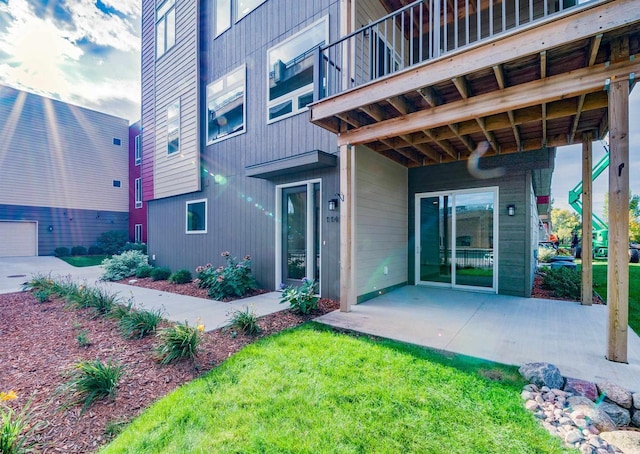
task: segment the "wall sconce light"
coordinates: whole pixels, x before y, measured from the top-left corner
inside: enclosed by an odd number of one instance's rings
[[[516,209],[515,205],[512,204],[507,206],[507,214],[510,216],[514,216],[515,214],[515,209]]]
[[[48,231],[51,232],[54,230],[54,227],[51,225],[48,226]]]
[[[328,202],[328,210],[331,211],[336,211],[338,204],[338,199],[330,199]]]

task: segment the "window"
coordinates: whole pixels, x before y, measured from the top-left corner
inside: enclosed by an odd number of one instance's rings
[[[168,106],[167,111],[167,149],[169,155],[180,151],[180,101],[178,100]]]
[[[141,208],[143,204],[142,201],[142,182],[141,178],[136,178],[135,181],[135,208]]]
[[[308,105],[313,101],[313,57],[315,49],[325,43],[328,39],[328,21],[326,17],[296,35],[268,51],[268,98],[268,122],[276,121],[299,113],[306,110]]]
[[[160,58],[163,54],[175,44],[176,26],[175,4],[175,0],[156,0],[156,58]]]
[[[214,20],[215,22],[215,26],[214,28],[216,37],[225,31],[230,28],[231,22],[231,0],[214,0],[215,16]]]
[[[135,243],[142,243],[142,224],[135,224],[134,229],[134,235],[135,235],[134,239]]]
[[[236,22],[238,21],[262,4],[266,0],[235,0],[234,2],[236,5]]]
[[[142,155],[141,142],[141,136],[136,134],[134,144],[135,142],[135,165],[137,166],[141,164]]]
[[[121,139],[119,138],[113,138],[113,145],[120,146],[121,146]]]
[[[118,188],[122,187],[121,186],[121,181],[119,180],[113,180],[112,185],[113,183],[113,187]]]
[[[186,234],[201,233],[207,233],[207,200],[204,199],[186,202]]]
[[[207,143],[211,143],[226,138],[245,132],[245,103],[246,81],[246,70],[244,66],[211,83],[207,87]]]

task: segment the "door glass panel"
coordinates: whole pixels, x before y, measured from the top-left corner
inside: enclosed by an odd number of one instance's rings
[[[320,191],[320,184],[316,182],[313,186],[314,198],[314,228],[313,232],[314,236],[314,254],[312,255],[315,259],[315,263],[313,276],[315,279],[316,283],[320,283],[320,200],[321,196]]]
[[[452,283],[451,268],[451,252],[450,245],[451,219],[450,196],[439,196],[437,197],[428,197],[420,199],[420,281],[447,283]]]
[[[493,244],[494,192],[480,192],[469,194],[459,194],[455,196],[456,220],[456,273],[455,284],[460,285],[493,288],[493,271],[494,265]]]
[[[283,229],[283,271],[282,269],[283,281],[286,284],[291,284],[290,280],[301,280],[306,274],[307,214],[307,187],[305,185],[292,188],[287,188],[282,190],[283,198],[283,217],[282,221]]]

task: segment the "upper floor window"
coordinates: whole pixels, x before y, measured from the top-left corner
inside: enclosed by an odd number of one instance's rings
[[[266,0],[235,0],[236,6],[236,21],[238,21],[245,16],[262,4]]]
[[[160,57],[175,44],[176,26],[175,0],[156,0],[156,58]]]
[[[167,111],[167,149],[169,155],[180,151],[180,100],[178,100],[168,106]]]
[[[280,44],[268,50],[267,60],[268,64],[268,79],[267,114],[268,122],[276,121],[299,113],[307,110],[307,105],[313,101],[313,57],[315,49],[328,41],[328,18],[324,18],[308,27]]]
[[[221,78],[211,83],[207,87],[207,98],[206,102],[207,110],[207,143],[212,143],[218,140],[245,132],[245,104],[246,82],[246,70],[244,65]]]
[[[141,208],[143,204],[142,199],[142,179],[140,178],[136,178],[135,181],[135,208]]]
[[[215,36],[218,36],[226,30],[230,28],[231,22],[231,0],[214,0],[214,7],[215,11],[214,15],[215,25]]]
[[[135,142],[134,140],[135,148],[134,154],[135,158],[135,164],[136,166],[141,164],[142,155],[141,142],[141,134],[140,136],[139,134],[135,136]]]

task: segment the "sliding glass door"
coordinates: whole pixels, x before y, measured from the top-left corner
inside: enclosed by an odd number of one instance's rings
[[[494,208],[497,204],[498,193],[497,188],[483,188],[474,190],[454,191],[416,195],[416,283],[444,286],[496,291],[497,287],[497,256],[495,247],[497,239],[497,212]]]

